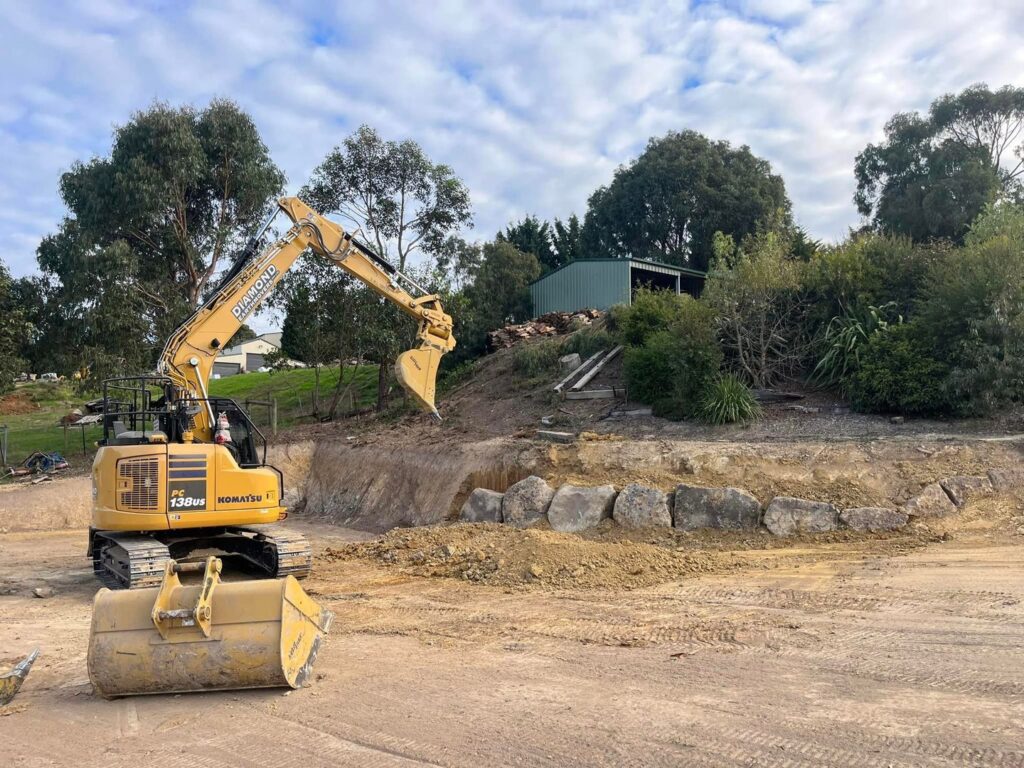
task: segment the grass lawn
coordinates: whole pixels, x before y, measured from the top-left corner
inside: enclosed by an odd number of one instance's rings
[[[278,426],[282,428],[308,420],[312,408],[315,373],[314,369],[296,369],[263,373],[255,372],[210,381],[210,396],[230,397],[244,407],[246,400],[269,401],[276,398],[278,405]],[[377,365],[363,365],[356,371],[346,366],[343,387],[354,381],[355,408],[368,406],[376,402],[376,393],[378,370]],[[320,369],[320,390],[321,412],[327,409],[338,381],[338,368]],[[250,416],[261,429],[269,424],[268,409],[254,405],[250,411]]]
[[[19,402],[33,402],[36,408],[22,412],[6,413],[0,408],[0,425],[7,425],[7,464],[18,464],[30,454],[36,451],[60,451],[73,466],[91,463],[91,457],[95,450],[94,443],[103,435],[99,425],[85,428],[86,450],[84,456],[82,449],[82,429],[77,427],[68,427],[66,449],[64,430],[58,425],[60,418],[86,401],[96,398],[95,394],[80,395],[67,383],[33,382],[20,385],[15,390]]]
[[[18,464],[34,451],[60,451],[74,467],[90,463],[96,441],[102,437],[102,428],[98,425],[85,427],[86,449],[83,455],[81,427],[68,427],[66,446],[64,430],[58,425],[61,418],[87,401],[99,397],[98,393],[78,393],[71,383],[31,382],[18,385],[14,393],[17,407],[0,407],[0,426],[7,425],[7,465]],[[246,401],[278,401],[278,429],[310,420],[315,374],[311,368],[275,372],[242,374],[209,382],[211,395],[232,398],[245,408]],[[364,407],[376,402],[377,366],[365,365],[356,370],[345,368],[344,387],[354,380],[355,408]],[[320,371],[321,412],[327,408],[338,380],[337,367]],[[270,425],[269,409],[252,404],[250,417],[266,434]]]

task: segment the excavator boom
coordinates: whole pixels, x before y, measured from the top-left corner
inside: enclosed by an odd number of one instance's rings
[[[217,356],[239,328],[259,307],[300,255],[308,248],[328,259],[392,303],[418,323],[416,347],[398,356],[394,370],[399,382],[420,406],[436,416],[435,395],[436,376],[441,357],[455,347],[451,317],[444,312],[436,295],[412,296],[401,284],[415,284],[356,240],[339,225],[321,216],[296,197],[285,197],[278,200],[278,208],[292,220],[293,226],[279,239],[261,253],[240,264],[207,301],[170,337],[161,355],[159,370],[170,378],[181,397],[207,401],[209,382]],[[208,406],[195,417],[195,434],[198,439],[210,440],[216,417]]]

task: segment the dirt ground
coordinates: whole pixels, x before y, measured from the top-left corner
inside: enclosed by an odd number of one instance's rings
[[[317,566],[306,587],[338,617],[317,662],[315,680],[303,690],[230,692],[103,701],[92,694],[84,665],[93,580],[83,555],[83,530],[0,534],[0,656],[9,659],[38,645],[42,655],[17,699],[0,713],[5,765],[318,766],[666,765],[763,766],[1024,766],[1024,538],[1020,510],[991,502],[951,522],[896,535],[771,542],[754,535],[682,539],[665,535],[624,542],[608,531],[582,539],[545,531],[522,533],[475,525],[405,530],[380,538],[327,526],[303,525],[316,542]],[[489,545],[505,555],[508,579],[475,579],[466,572],[491,558]],[[620,583],[645,547],[656,553],[656,577]],[[36,586],[51,586],[57,594],[46,600],[31,596]],[[543,562],[539,577],[528,568]]]

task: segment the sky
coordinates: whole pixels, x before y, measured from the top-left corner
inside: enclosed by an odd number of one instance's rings
[[[287,174],[289,191],[296,191],[328,151],[363,122],[390,139],[414,138],[434,161],[448,163],[470,188],[475,220],[470,239],[489,239],[501,227],[529,213],[548,219],[584,213],[588,195],[643,150],[649,138],[685,128],[749,147],[784,177],[798,223],[821,240],[835,241],[860,222],[852,201],[854,157],[867,143],[881,139],[886,120],[899,111],[925,110],[934,97],[977,83],[1024,85],[1024,4],[1017,0],[895,1],[730,0],[726,2],[501,2],[452,0],[344,2],[233,0],[199,2],[96,0],[81,2],[0,0],[0,202],[0,257],[16,277],[35,271],[35,250],[42,236],[55,230],[65,212],[58,192],[59,176],[76,161],[109,154],[113,129],[156,100],[201,106],[216,96],[233,99],[252,115],[275,161]]]

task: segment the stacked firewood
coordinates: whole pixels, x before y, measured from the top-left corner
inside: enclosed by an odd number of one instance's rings
[[[488,333],[488,345],[491,350],[508,348],[525,339],[541,336],[551,336],[568,333],[583,325],[588,325],[605,314],[601,310],[587,309],[574,312],[551,312],[540,316],[534,320],[521,324],[509,325]]]

